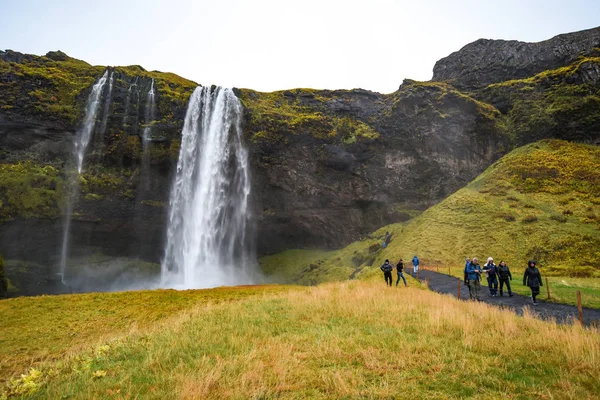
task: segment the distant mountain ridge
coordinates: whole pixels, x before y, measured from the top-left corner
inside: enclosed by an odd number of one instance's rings
[[[446,81],[461,89],[479,89],[491,84],[509,80],[529,77],[545,70],[554,69],[571,63],[581,56],[587,56],[596,49],[600,48],[600,26],[592,29],[558,35],[550,39],[534,43],[516,41],[480,39],[465,46],[461,49],[438,61],[434,66],[432,81]]]

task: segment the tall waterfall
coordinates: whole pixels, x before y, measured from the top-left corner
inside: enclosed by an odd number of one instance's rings
[[[87,100],[86,111],[82,126],[77,133],[74,143],[74,153],[77,172],[72,171],[68,172],[69,177],[66,187],[66,206],[64,215],[63,232],[63,237],[61,249],[61,254],[60,265],[62,281],[65,282],[65,274],[68,255],[70,229],[74,205],[76,201],[79,190],[79,176],[82,171],[85,153],[95,128],[96,124],[96,116],[101,101],[102,93],[108,77],[108,70],[106,70],[103,75],[92,88]]]
[[[107,80],[108,74],[108,70],[106,70],[102,77],[99,80],[93,87],[87,101],[86,112],[82,127],[78,133],[75,142],[74,152],[76,157],[77,167],[78,173],[80,174],[82,170],[85,153],[96,124],[96,117],[103,89]]]
[[[185,119],[177,169],[171,192],[165,256],[162,262],[162,281],[164,286],[179,288],[202,288],[251,283],[256,265],[249,222],[250,218],[249,206],[250,181],[247,151],[243,145],[241,127],[242,106],[232,90],[223,88],[198,87],[191,96]]]
[[[151,124],[155,117],[155,100],[154,83],[154,79],[152,79],[150,89],[147,95],[147,100],[145,110],[145,121],[144,121],[146,125],[143,131],[143,145],[145,149],[147,143],[151,136]]]

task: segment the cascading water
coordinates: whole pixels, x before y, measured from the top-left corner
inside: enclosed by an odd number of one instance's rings
[[[77,172],[72,171],[68,173],[67,191],[66,198],[67,198],[63,228],[63,239],[61,249],[60,270],[61,278],[63,283],[65,283],[65,274],[68,255],[69,236],[74,204],[76,200],[79,189],[79,176],[82,171],[85,153],[96,125],[96,117],[103,91],[108,75],[108,70],[106,70],[103,75],[92,88],[87,100],[86,111],[82,126],[78,132],[74,142],[74,153]]]
[[[152,79],[151,86],[149,91],[147,95],[147,101],[145,111],[145,123],[146,125],[143,131],[143,144],[145,150],[148,142],[151,137],[151,124],[155,117],[155,100],[154,83],[154,79]]]
[[[113,81],[114,71],[111,71],[109,81],[109,85],[107,94],[105,100],[103,111],[103,117],[100,130],[100,137],[103,138],[106,131],[110,109],[111,100],[112,100]]]
[[[250,213],[249,209],[250,181],[247,151],[242,144],[241,120],[242,106],[232,90],[218,87],[212,90],[208,87],[198,87],[191,96],[185,119],[177,169],[171,192],[165,255],[162,264],[162,284],[167,287],[184,288],[202,288],[250,283],[255,277],[256,264],[250,231]]]
[[[131,96],[132,88],[137,86],[138,77],[137,76],[135,82],[129,86],[126,98],[125,106],[125,110],[123,120],[123,132],[127,132],[130,105],[131,101]]]
[[[85,153],[93,132],[96,122],[96,117],[103,89],[107,80],[108,70],[106,70],[102,77],[99,80],[93,87],[87,101],[86,112],[82,127],[78,133],[75,142],[74,152],[76,157],[77,169],[78,173],[80,174],[82,170]]]

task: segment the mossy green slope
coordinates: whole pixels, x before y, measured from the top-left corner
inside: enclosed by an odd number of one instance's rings
[[[545,140],[516,149],[494,164],[470,184],[405,224],[395,224],[381,228],[368,237],[343,249],[323,254],[314,252],[298,254],[292,251],[263,258],[261,262],[266,272],[277,271],[287,281],[309,284],[338,279],[367,278],[379,275],[378,267],[387,257],[395,262],[402,257],[407,264],[416,253],[424,265],[462,265],[465,256],[484,258],[492,255],[497,261],[503,259],[518,272],[530,257],[537,259],[542,267],[545,275],[589,277],[600,277],[600,151],[597,147],[556,140]],[[381,247],[388,231],[392,239],[385,249]]]
[[[504,113],[503,129],[519,145],[544,138],[550,137],[571,140],[594,140],[600,128],[600,77],[598,73],[600,66],[600,49],[589,57],[582,57],[574,63],[557,69],[544,71],[529,78],[508,81],[488,86],[479,95],[482,99],[495,105]]]

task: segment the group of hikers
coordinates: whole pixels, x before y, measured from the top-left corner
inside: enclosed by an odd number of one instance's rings
[[[503,296],[503,290],[506,285],[509,297],[513,296],[511,288],[512,275],[509,268],[503,260],[497,265],[495,264],[493,258],[489,257],[483,268],[479,265],[479,261],[476,256],[471,260],[467,256],[464,271],[464,283],[468,286],[470,299],[480,301],[479,297],[481,274],[485,272],[489,290],[492,297]],[[541,274],[536,266],[538,264],[533,260],[529,260],[523,279],[523,285],[530,288],[533,305],[537,305],[537,297],[540,292],[540,287],[543,286]]]
[[[514,297],[511,288],[512,274],[506,262],[502,261],[496,266],[492,257],[488,258],[486,263],[482,268],[479,264],[477,256],[472,259],[467,257],[464,270],[464,283],[468,286],[470,299],[480,301],[479,294],[481,287],[481,275],[485,272],[491,297],[503,296],[505,286],[510,297]],[[536,261],[530,260],[524,274],[523,281],[523,285],[530,287],[533,305],[537,305],[537,297],[540,292],[540,287],[543,286],[541,274],[536,266]],[[393,281],[392,272],[394,268],[387,258],[384,263],[380,268],[383,272],[386,285],[392,286]],[[402,278],[404,285],[408,286],[404,274],[404,264],[401,258],[396,265],[397,275],[396,288]],[[419,268],[419,258],[415,255],[412,260],[413,270],[413,275],[416,276]]]
[[[384,278],[387,285],[392,286],[393,279],[392,276],[393,266],[387,258],[384,263],[380,268],[384,273]],[[401,279],[403,280],[405,287],[407,284],[404,274],[404,266],[403,259],[400,259],[396,265],[397,274],[396,287],[397,287]],[[413,276],[417,275],[419,267],[419,258],[415,255],[412,260],[413,270]]]

